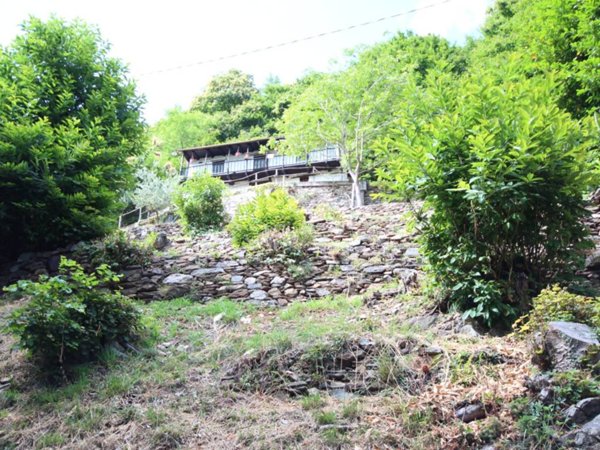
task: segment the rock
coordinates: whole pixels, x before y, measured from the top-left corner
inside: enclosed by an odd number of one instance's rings
[[[587,398],[580,401],[575,405],[570,406],[565,413],[567,420],[571,423],[576,424],[580,424],[591,420],[595,417],[600,414],[600,397],[594,397],[590,398]]]
[[[525,382],[525,386],[531,391],[535,392],[539,392],[543,389],[551,385],[551,376],[546,373],[542,374],[538,374],[530,378],[526,378]]]
[[[418,277],[418,273],[415,269],[401,268],[397,268],[393,270],[393,275],[401,279],[406,288],[417,284]]]
[[[216,267],[223,268],[229,268],[236,267],[239,265],[237,261],[229,260],[225,260],[227,261],[221,261],[216,264]]]
[[[600,249],[596,249],[594,252],[587,257],[585,263],[586,269],[593,271],[600,270]]]
[[[352,272],[355,270],[354,266],[346,264],[344,265],[340,265],[339,267],[341,271],[342,272],[346,273],[347,272]]]
[[[579,429],[573,430],[560,438],[563,444],[570,445],[580,448],[596,449],[600,448],[600,415],[597,415],[594,419],[588,422]]]
[[[190,275],[178,273],[175,273],[168,276],[163,280],[163,284],[187,284],[192,282],[194,278]]]
[[[240,275],[233,275],[230,280],[232,282],[230,283],[237,284],[242,283],[244,277]]]
[[[267,299],[268,295],[264,290],[257,289],[257,290],[252,291],[250,294],[250,298],[254,300],[263,300]]]
[[[253,283],[249,284],[246,285],[247,288],[252,290],[261,289],[262,289],[262,284],[258,282],[257,283]]]
[[[591,346],[600,344],[596,335],[592,329],[588,326],[583,324],[571,322],[561,322],[557,321],[548,323],[548,330],[544,336],[543,345],[544,352],[552,368],[559,371],[565,371],[579,368],[582,358],[586,356],[588,350]],[[600,356],[596,354],[595,361],[589,361],[594,365]]]
[[[161,250],[165,248],[168,245],[169,241],[168,237],[167,237],[166,233],[162,232],[158,233],[155,240],[153,244],[153,247],[157,250]]]
[[[418,329],[423,329],[421,330],[427,329],[433,326],[437,322],[438,318],[437,313],[432,315],[418,316],[408,319],[406,323],[411,327]]]
[[[482,419],[486,417],[486,412],[484,406],[481,404],[472,404],[460,408],[455,411],[456,417],[466,423],[476,420]]]
[[[274,286],[278,286],[284,284],[286,280],[285,278],[279,276],[275,276],[271,281],[271,285]]]
[[[289,289],[285,289],[284,294],[285,296],[290,297],[294,297],[298,295],[298,290],[294,288],[287,288]]]
[[[249,277],[245,278],[244,282],[246,285],[255,284],[257,282],[257,278],[255,277]]]
[[[404,256],[408,258],[416,258],[420,256],[420,254],[418,248],[414,247],[410,248],[409,248],[405,251]]]
[[[470,337],[478,338],[481,337],[480,333],[470,324],[465,324],[459,329],[459,333],[462,334],[466,335]]]
[[[235,299],[245,298],[249,296],[250,291],[246,289],[239,289],[230,293],[229,296],[230,298]]]
[[[317,297],[325,297],[331,295],[331,293],[328,289],[324,288],[319,288],[315,290]]]
[[[364,268],[363,267],[363,272],[369,274],[377,274],[384,273],[388,268],[387,266],[383,265],[374,265],[372,266],[368,266]]]
[[[201,268],[194,270],[191,274],[191,276],[196,277],[202,278],[203,277],[208,277],[212,275],[221,274],[219,273],[224,273],[224,269],[220,267],[212,267],[210,268]]]
[[[551,387],[546,387],[542,388],[538,395],[538,399],[544,404],[549,405],[553,402],[554,398],[554,389]]]

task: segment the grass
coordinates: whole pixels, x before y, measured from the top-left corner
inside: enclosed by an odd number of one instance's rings
[[[81,366],[75,370],[71,384],[51,387],[33,381],[15,385],[0,394],[0,419],[7,435],[0,434],[0,447],[37,448],[93,448],[127,442],[134,448],[219,448],[235,446],[251,448],[337,448],[349,445],[365,448],[429,448],[443,437],[459,435],[460,431],[454,421],[440,422],[439,411],[422,402],[420,394],[403,388],[406,377],[421,364],[418,355],[401,355],[394,351],[397,342],[409,339],[441,346],[460,361],[461,350],[481,345],[448,337],[437,338],[431,330],[425,333],[404,329],[402,323],[406,311],[422,314],[417,308],[424,303],[418,296],[405,295],[397,299],[385,299],[373,306],[365,305],[360,296],[348,297],[342,295],[291,304],[281,309],[259,309],[223,298],[203,304],[186,298],[140,304],[149,330],[139,353],[105,350],[98,363]],[[322,384],[327,375],[324,361],[329,361],[362,336],[388,346],[368,369],[373,377],[400,382],[400,388],[391,385],[377,394],[342,400],[327,396]],[[248,364],[245,374],[257,374],[257,366],[252,366],[267,349],[273,362],[296,354],[301,367],[315,370],[310,386],[322,388],[322,393],[297,397],[271,394],[268,390],[246,390],[224,383],[229,369],[238,363]],[[451,360],[442,354],[439,361],[428,359],[429,365],[448,366],[448,377],[474,375],[458,372]],[[22,356],[12,354],[0,362],[0,372],[20,367]],[[275,364],[266,366],[267,376],[304,377],[305,373],[285,373]],[[501,430],[496,423],[485,436],[511,431],[503,422]],[[528,426],[526,417],[522,422],[523,430]],[[472,388],[461,385],[467,392]]]
[[[362,304],[362,298],[359,296],[349,297],[341,295],[333,297],[325,297],[304,302],[297,302],[289,305],[279,313],[279,317],[283,320],[297,320],[304,316],[323,311],[333,312],[348,313],[357,310]]]

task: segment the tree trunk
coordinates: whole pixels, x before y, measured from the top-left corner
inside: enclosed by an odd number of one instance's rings
[[[360,185],[360,179],[357,173],[349,172],[349,174],[352,180],[352,184],[351,207],[354,208],[363,206],[364,202],[361,194]]]

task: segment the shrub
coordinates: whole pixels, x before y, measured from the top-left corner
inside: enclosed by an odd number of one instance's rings
[[[301,227],[305,222],[304,212],[300,208],[296,200],[279,187],[271,191],[261,190],[252,201],[239,206],[233,219],[227,228],[232,236],[234,245],[240,246],[248,244],[266,230],[278,230],[295,229]]]
[[[208,174],[204,173],[190,178],[177,189],[174,198],[174,202],[177,208],[177,212],[182,221],[186,231],[193,233],[202,233],[222,226],[225,221],[225,212],[222,198],[226,187],[223,181]]]
[[[129,196],[137,208],[145,208],[150,211],[159,211],[171,205],[171,199],[178,183],[178,178],[171,176],[162,177],[153,171],[145,167],[140,169],[136,173],[136,177],[138,181],[136,188],[131,192]]]
[[[143,242],[143,243],[132,241],[124,231],[119,230],[101,240],[95,242],[79,244],[75,252],[75,257],[81,259],[87,259],[90,265],[94,267],[106,265],[113,270],[120,270],[128,266],[137,265],[145,266],[150,263],[153,252],[152,245],[154,243],[149,240]]]
[[[403,150],[391,167],[404,177],[411,177],[410,186],[425,202],[426,212],[420,216],[423,250],[438,284],[446,294],[450,304],[490,326],[502,321],[511,323],[520,311],[529,307],[530,299],[559,274],[569,272],[580,265],[584,249],[589,246],[588,233],[582,219],[587,215],[582,194],[593,181],[594,173],[588,162],[592,143],[586,129],[555,105],[555,90],[551,78],[522,79],[508,64],[503,69],[474,70],[473,74],[460,80],[444,75],[432,78],[426,90],[420,93],[416,87],[412,102],[416,116],[404,122],[396,142]],[[390,190],[401,180],[391,173]]]
[[[516,321],[513,327],[517,332],[522,333],[534,332],[543,330],[549,321],[570,321],[583,323],[591,326],[600,329],[600,299],[577,295],[569,292],[557,285],[555,285],[550,288],[544,289],[538,296],[533,299],[533,304],[531,312]]]
[[[10,332],[19,338],[19,346],[29,351],[44,367],[59,367],[96,358],[106,344],[116,341],[125,341],[140,331],[140,314],[131,302],[119,293],[112,292],[106,287],[120,278],[105,265],[98,267],[94,273],[86,274],[80,265],[74,261],[62,258],[60,266],[60,275],[53,277],[41,276],[38,282],[21,280],[17,284],[4,288],[7,292],[29,298],[28,304],[14,311],[9,318],[7,327]]]
[[[307,251],[314,241],[314,233],[312,227],[305,225],[296,229],[276,230],[268,230],[264,232],[248,245],[248,252],[251,259],[258,260],[268,264],[281,264],[287,267],[305,260]]]

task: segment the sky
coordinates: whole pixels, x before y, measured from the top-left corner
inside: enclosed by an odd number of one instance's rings
[[[54,15],[67,20],[78,18],[98,27],[103,38],[112,44],[111,55],[120,58],[128,65],[131,77],[136,81],[138,92],[146,97],[144,116],[149,124],[155,123],[170,109],[177,106],[188,108],[194,97],[200,94],[211,78],[234,67],[252,75],[258,88],[274,75],[285,83],[292,82],[309,70],[325,71],[333,69],[335,60],[343,60],[345,50],[382,41],[401,31],[412,31],[418,34],[437,34],[457,43],[463,43],[467,35],[476,36],[484,20],[486,11],[494,0],[219,0],[215,1],[199,0],[105,0],[101,1],[69,0],[0,0],[0,46],[7,46],[21,32],[20,24],[31,15],[43,19]],[[425,9],[363,26],[267,51],[205,64],[196,63],[368,22],[421,8]],[[169,70],[181,66],[187,66],[177,70]]]

